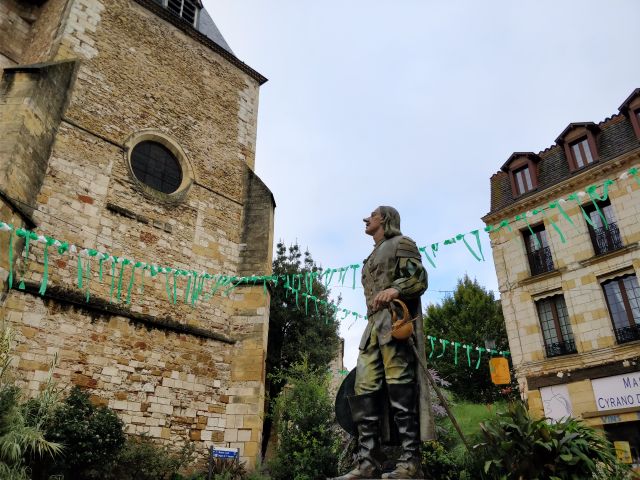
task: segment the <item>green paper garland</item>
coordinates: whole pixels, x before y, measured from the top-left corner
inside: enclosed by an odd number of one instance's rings
[[[46,292],[49,278],[49,246],[56,246],[60,255],[69,252],[77,256],[77,278],[78,288],[84,291],[88,302],[90,294],[91,259],[99,254],[99,280],[103,281],[103,263],[111,260],[111,271],[110,302],[113,301],[117,263],[121,264],[118,279],[117,299],[121,302],[123,275],[127,265],[132,264],[126,302],[130,304],[136,269],[143,268],[139,291],[143,294],[146,269],[154,277],[159,273],[165,273],[165,285],[169,300],[175,304],[177,300],[177,282],[179,276],[188,276],[184,300],[194,306],[199,300],[208,280],[212,285],[202,298],[209,299],[222,287],[227,287],[222,294],[228,296],[238,285],[263,283],[263,294],[267,293],[267,282],[277,287],[279,276],[269,276],[233,277],[221,275],[212,276],[206,273],[153,266],[101,253],[93,249],[78,251],[76,246],[45,236],[38,236],[35,232],[0,222],[0,230],[9,231],[8,254],[9,265],[8,280],[9,288],[13,288],[14,245],[14,234],[25,239],[24,261],[19,288],[25,289],[24,278],[28,266],[31,240],[36,240],[44,244],[43,273],[39,291],[42,296]],[[305,311],[308,315],[308,301],[314,302],[316,314],[320,313],[318,303],[335,312],[338,308],[312,295],[315,278],[323,280],[326,288],[330,285],[333,275],[338,271],[340,284],[344,285],[348,271],[352,270],[352,288],[355,288],[357,270],[362,267],[357,263],[337,269],[326,269],[324,273],[306,272],[304,281],[306,293],[302,292],[302,274],[284,277],[288,295],[290,289],[295,295],[298,309],[300,293],[305,297]],[[605,201],[609,195],[609,186],[616,182],[608,178],[602,183],[603,191],[598,195],[598,185],[588,186],[584,192],[573,193],[565,199],[556,200],[543,207],[532,210],[531,215],[541,214],[547,218],[563,243],[567,242],[566,237],[554,220],[546,215],[546,210],[556,209],[571,226],[578,228],[561,204],[567,201],[575,201],[581,210],[583,216],[589,225],[596,227],[581,203],[581,198],[588,195],[605,227],[609,226],[598,202]],[[464,232],[441,242],[448,246],[462,241],[469,252],[478,261],[485,261],[478,229],[470,232],[476,239],[476,251],[468,242]],[[504,219],[496,225],[487,225],[483,230],[488,233],[498,231],[504,228],[512,232],[509,219]],[[631,175],[640,186],[637,166],[619,176],[621,180]],[[534,232],[528,221],[529,212],[515,216],[515,221],[524,221],[529,231]],[[435,263],[427,251],[427,247],[420,247],[419,251],[424,255],[430,265],[435,268]],[[342,309],[345,319],[350,315],[356,320],[364,317],[353,311]],[[435,259],[439,250],[439,242],[431,243],[431,253]],[[457,365],[460,342],[454,342],[454,361]],[[485,348],[475,347],[479,353],[476,365],[478,369]],[[442,346],[441,358],[444,354],[449,340],[438,339]],[[470,350],[472,346],[464,344],[469,366],[471,366]],[[169,289],[169,274],[173,274],[173,293]],[[510,352],[497,352],[491,348],[489,355],[499,354],[506,356]],[[434,352],[435,337],[429,337],[432,347],[431,357]]]

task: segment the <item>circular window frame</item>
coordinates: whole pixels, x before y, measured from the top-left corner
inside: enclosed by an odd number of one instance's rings
[[[194,170],[185,152],[176,141],[162,132],[152,129],[140,131],[129,137],[125,143],[125,159],[129,172],[134,184],[146,197],[159,202],[169,204],[176,204],[184,201],[192,184],[195,182]],[[134,148],[139,144],[146,141],[156,142],[167,148],[177,161],[182,171],[182,181],[176,190],[171,193],[167,193],[154,189],[137,178],[133,170],[131,159]]]

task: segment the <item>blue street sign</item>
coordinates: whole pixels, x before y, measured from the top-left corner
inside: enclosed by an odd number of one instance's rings
[[[239,452],[237,448],[231,448],[215,447],[211,446],[211,453],[212,457],[219,458],[237,458]]]

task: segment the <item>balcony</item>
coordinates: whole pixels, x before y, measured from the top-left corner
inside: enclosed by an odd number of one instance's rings
[[[554,265],[552,257],[550,247],[543,247],[529,253],[528,256],[532,276],[538,275],[543,273],[550,272],[554,270]]]
[[[615,328],[615,334],[618,344],[634,341],[640,339],[640,326],[636,325],[619,328]]]
[[[589,227],[589,231],[596,255],[600,255],[612,252],[619,249],[623,248],[623,243],[616,223],[613,222],[608,224],[608,228],[603,227],[599,228],[595,228]]]
[[[569,354],[576,353],[577,351],[574,340],[568,340],[566,341],[548,344],[545,345],[546,352],[547,358],[554,357]]]

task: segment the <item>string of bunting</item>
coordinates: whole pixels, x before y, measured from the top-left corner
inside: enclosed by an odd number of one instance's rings
[[[465,343],[434,337],[436,336],[427,335],[427,339],[430,343],[430,353],[428,358],[433,358],[439,347],[435,345],[440,344],[441,349],[440,353],[435,358],[442,358],[447,350],[447,345],[451,345],[454,352],[454,364],[459,365],[458,356],[460,349],[465,350],[468,367],[472,367],[471,351],[478,351],[478,356],[475,362],[475,370],[480,367],[483,352],[487,352],[492,357],[495,355],[506,357],[510,355],[510,351],[499,351],[495,349],[490,349]]]
[[[489,354],[490,358],[496,356],[509,357],[510,351],[499,351],[495,349],[490,349],[461,342],[453,341],[436,337],[431,335],[425,336],[430,343],[430,350],[429,359],[436,358],[443,358],[447,349],[447,345],[452,345],[449,350],[453,349],[454,359],[454,364],[459,365],[459,355],[463,350],[466,354],[466,358],[468,367],[475,366],[475,369],[479,369],[483,358],[482,354],[485,352]],[[343,369],[336,372],[342,375],[347,375],[350,371]],[[472,360],[472,352],[478,352],[478,355],[474,362]],[[441,349],[439,354],[435,354]]]
[[[238,285],[262,283],[266,293],[268,282],[277,287],[279,281],[284,281],[284,287],[289,289],[297,296],[302,295],[305,300],[305,307],[308,311],[308,302],[323,303],[313,295],[312,286],[316,278],[328,288],[335,277],[342,287],[349,276],[355,290],[357,272],[362,266],[356,263],[344,267],[293,275],[268,275],[236,276],[220,274],[214,275],[193,270],[160,266],[113,255],[89,248],[83,248],[21,228],[14,229],[13,225],[0,221],[0,231],[9,232],[9,287],[13,285],[13,250],[14,236],[25,239],[25,268],[28,261],[30,244],[35,241],[44,244],[44,270],[39,293],[44,294],[47,288],[49,269],[49,247],[55,248],[59,254],[74,254],[77,258],[77,285],[89,297],[89,280],[91,276],[91,258],[99,261],[99,277],[102,282],[104,268],[110,264],[112,279],[110,292],[111,300],[115,295],[119,302],[126,289],[126,304],[130,303],[132,290],[135,284],[136,269],[140,272],[141,280],[140,288],[142,292],[147,271],[152,278],[164,273],[167,295],[172,303],[177,303],[177,280],[181,277],[187,278],[184,302],[194,304],[203,296],[206,301],[220,289],[227,295]],[[608,229],[608,223],[597,202],[607,200],[609,187],[616,181],[608,179],[602,183],[603,191],[598,194],[596,185],[549,203],[546,207],[537,208],[485,228],[486,232],[498,231],[506,227],[511,232],[510,222],[524,220],[528,228],[531,229],[528,219],[540,214],[546,216],[547,211],[557,211],[575,228],[575,224],[562,205],[574,201],[579,206],[585,219],[590,225],[595,226],[582,205],[582,200],[588,196],[602,220],[603,225]],[[484,260],[478,229],[467,233],[475,237],[477,253],[471,246],[463,233],[429,246],[431,253],[435,258],[441,244],[448,246],[461,241],[478,262]],[[626,179],[631,175],[640,186],[639,167],[634,167],[620,175],[619,180]],[[553,218],[546,217],[564,244],[567,239]],[[436,266],[428,251],[428,246],[418,247],[431,265]],[[343,309],[344,319],[351,314],[357,319],[367,317]],[[132,270],[127,284],[123,283],[126,266]],[[301,292],[303,281],[307,292]],[[24,282],[20,281],[19,288],[24,289]],[[535,241],[538,236],[532,235]]]
[[[297,306],[301,296],[304,300],[307,315],[310,301],[318,313],[318,304],[343,315],[341,321],[352,315],[355,320],[368,317],[317,298],[313,293],[313,283],[316,278],[328,288],[337,273],[337,280],[342,286],[350,275],[353,289],[356,285],[356,274],[361,265],[353,264],[340,268],[292,275],[266,275],[238,276],[219,274],[215,275],[194,270],[166,267],[116,256],[90,248],[82,248],[26,229],[16,228],[10,224],[0,221],[0,231],[9,232],[8,260],[9,264],[8,284],[11,289],[14,281],[14,255],[13,248],[15,237],[23,238],[25,242],[23,267],[18,289],[25,290],[24,278],[29,259],[30,246],[34,241],[43,244],[43,273],[38,294],[44,295],[47,289],[49,274],[49,249],[53,248],[60,254],[75,255],[77,260],[77,286],[85,294],[87,302],[90,298],[91,260],[98,260],[98,278],[102,281],[105,268],[110,269],[111,277],[110,290],[110,300],[124,301],[129,305],[136,280],[136,270],[140,275],[139,290],[143,294],[147,272],[152,278],[164,274],[166,294],[174,305],[178,300],[178,279],[184,276],[187,280],[183,301],[193,306],[200,300],[208,300],[219,291],[228,296],[239,285],[261,283],[266,294],[268,283],[276,287],[283,281],[283,287],[295,295]],[[510,222],[524,220],[530,230],[528,219],[540,214],[545,216],[547,211],[558,211],[567,222],[576,227],[562,205],[574,201],[579,206],[586,221],[594,227],[593,222],[582,206],[582,201],[588,196],[600,216],[604,226],[608,229],[608,223],[597,202],[607,200],[609,188],[616,180],[607,179],[602,184],[602,194],[597,193],[598,185],[594,185],[542,207],[517,215],[512,219],[505,219],[493,226],[488,226],[483,230],[490,232],[506,228],[511,231]],[[479,229],[467,232],[475,237],[477,253],[462,234],[430,245],[430,250],[435,259],[440,243],[447,246],[461,241],[477,261],[483,261],[484,257],[481,246]],[[478,364],[484,348],[453,342],[455,361],[457,365],[457,351],[461,347],[467,352],[468,362],[471,349],[479,351]],[[618,181],[632,176],[640,186],[637,167],[633,167],[619,176]],[[564,244],[567,240],[560,228],[550,217],[546,217]],[[436,264],[428,253],[427,246],[418,248],[434,268]],[[128,266],[130,270],[129,281],[125,280],[124,274]],[[442,343],[444,353],[448,340],[436,339]]]
[[[539,215],[547,219],[559,237],[562,243],[566,243],[566,237],[556,221],[546,214],[558,212],[573,228],[577,226],[567,213],[564,206],[568,203],[575,202],[579,207],[587,223],[593,227],[596,226],[591,218],[584,209],[583,202],[588,198],[593,204],[595,209],[602,221],[602,225],[608,229],[609,225],[598,203],[608,199],[609,189],[616,181],[627,180],[631,175],[640,186],[640,167],[635,166],[620,174],[617,179],[607,179],[600,184],[591,185],[583,191],[577,191],[564,198],[556,199],[545,206],[541,206],[509,218],[505,218],[494,225],[488,225],[483,229],[486,233],[495,232],[505,228],[512,232],[510,224],[519,221],[523,221],[531,231],[529,220]],[[441,241],[424,246],[418,248],[431,267],[437,268],[434,260],[441,251],[440,247],[462,243],[471,255],[478,261],[485,261],[480,238],[480,228],[466,233],[461,233]],[[360,268],[358,264],[338,269],[327,269],[326,272],[343,272],[351,268]],[[537,235],[532,235],[533,241],[538,242]],[[466,235],[470,235],[474,238],[469,242]],[[602,186],[602,194],[597,192]]]
[[[139,290],[143,294],[146,271],[152,278],[162,274],[165,278],[165,289],[170,302],[176,304],[178,300],[178,279],[183,276],[187,278],[183,301],[194,307],[198,301],[210,299],[218,291],[227,296],[240,284],[262,284],[265,294],[270,283],[274,287],[282,286],[287,292],[295,297],[297,307],[301,308],[300,301],[304,301],[305,314],[309,315],[309,302],[312,302],[316,314],[321,315],[319,306],[337,316],[341,315],[340,322],[352,316],[354,321],[362,318],[366,320],[367,316],[345,308],[339,308],[334,302],[328,302],[313,295],[313,286],[315,279],[319,279],[324,275],[324,285],[329,286],[333,272],[310,272],[290,275],[246,276],[212,275],[206,272],[166,267],[116,256],[94,249],[82,248],[26,229],[16,228],[10,224],[0,221],[0,231],[9,232],[9,245],[8,249],[9,271],[8,282],[9,288],[13,288],[14,280],[14,249],[15,237],[23,238],[25,242],[23,270],[18,273],[21,277],[17,288],[21,290],[26,288],[24,278],[31,248],[34,242],[43,243],[43,272],[38,293],[43,296],[47,290],[49,274],[49,249],[53,248],[61,255],[75,255],[77,262],[77,286],[85,295],[86,302],[90,297],[91,259],[98,260],[98,279],[103,282],[104,272],[110,270],[111,276],[109,299],[130,304],[133,290],[136,283],[136,270],[140,271]],[[443,357],[447,344],[452,343],[454,346],[456,366],[458,363],[458,349],[461,345],[467,352],[468,363],[471,367],[470,350],[479,351],[476,368],[480,365],[483,348],[428,336],[432,348],[430,359],[434,353],[434,342],[439,341],[443,348],[438,358]],[[349,269],[356,271],[357,264],[341,270],[335,270],[340,274],[339,281],[343,282]],[[497,354],[507,356],[509,352],[491,350],[491,355]],[[130,269],[129,280],[125,279],[125,271],[128,265]],[[329,316],[325,314],[325,322],[329,322]],[[209,285],[205,288],[206,281],[210,281]]]

